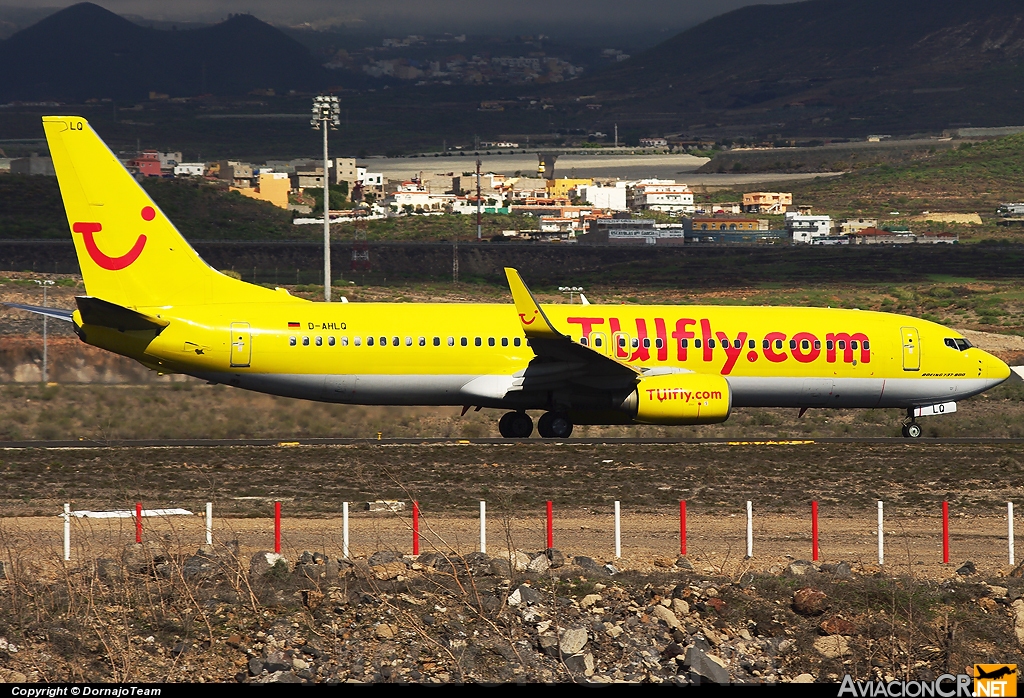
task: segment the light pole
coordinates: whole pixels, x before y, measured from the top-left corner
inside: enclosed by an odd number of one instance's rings
[[[330,233],[329,208],[328,135],[328,129],[336,130],[340,123],[340,107],[338,97],[320,95],[314,98],[312,109],[311,125],[316,129],[323,129],[323,164],[324,190],[323,205],[324,227],[324,293],[326,302],[330,302],[331,290]]]
[[[44,386],[48,383],[48,332],[47,315],[43,314],[43,356],[42,379]],[[47,293],[48,287],[54,285],[55,282],[51,280],[33,280],[42,287],[44,296],[43,303],[44,308],[48,307]]]
[[[570,305],[573,301],[573,295],[578,293],[582,295],[584,288],[575,286],[570,287],[566,286],[560,286],[558,290],[564,293],[568,293],[570,297]]]

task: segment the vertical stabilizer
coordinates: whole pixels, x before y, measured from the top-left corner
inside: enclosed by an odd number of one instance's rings
[[[209,267],[194,251],[134,178],[123,166],[83,117],[47,116],[42,120],[88,295],[128,307],[207,304],[213,302],[262,302],[280,300],[281,294],[227,277]]]

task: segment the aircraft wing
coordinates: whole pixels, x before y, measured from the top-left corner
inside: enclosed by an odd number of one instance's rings
[[[71,322],[73,311],[49,307],[43,307],[20,304],[12,303],[2,303],[2,305],[12,308],[26,311],[56,319]]]
[[[504,268],[523,331],[536,356],[526,369],[515,375],[515,385],[519,390],[550,389],[565,383],[577,383],[597,388],[634,384],[641,374],[640,370],[578,343],[554,327],[516,270],[512,268]]]

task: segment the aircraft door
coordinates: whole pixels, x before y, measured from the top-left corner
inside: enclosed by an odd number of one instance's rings
[[[916,371],[920,370],[921,360],[921,355],[919,335],[918,330],[912,327],[901,327],[901,339],[903,359],[903,367],[905,371]]]
[[[626,359],[630,358],[629,339],[628,334],[624,332],[615,332],[612,336],[612,341],[614,345],[614,356],[618,359]]]
[[[251,332],[249,323],[237,322],[231,324],[230,367],[249,367],[251,360]]]
[[[610,350],[607,339],[605,334],[600,332],[591,332],[588,339],[591,348],[595,351],[606,356],[610,354]]]

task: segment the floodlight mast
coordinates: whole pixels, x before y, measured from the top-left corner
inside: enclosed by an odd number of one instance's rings
[[[318,95],[313,101],[311,125],[316,129],[323,129],[323,177],[324,195],[323,199],[324,243],[324,300],[329,303],[331,299],[330,224],[329,217],[329,189],[328,130],[336,130],[340,124],[340,106],[338,97],[323,95]]]

